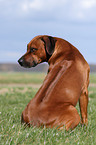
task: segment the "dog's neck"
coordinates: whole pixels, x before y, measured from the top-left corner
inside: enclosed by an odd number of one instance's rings
[[[63,60],[64,60],[64,58],[62,54],[63,53],[57,53],[56,49],[53,54],[48,60],[47,63],[48,61],[49,67],[48,72],[52,71],[51,70],[55,65]]]
[[[69,61],[74,60],[75,61],[74,51],[72,54],[70,51],[65,51],[67,52],[60,50],[62,51],[57,51],[57,50],[56,48],[53,54],[49,59],[48,61],[49,67],[48,72],[52,71],[51,70],[55,65],[60,63],[64,61],[64,60]],[[58,52],[58,53],[57,54],[57,52]]]

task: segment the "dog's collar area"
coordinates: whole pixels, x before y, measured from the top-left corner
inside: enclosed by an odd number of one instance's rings
[[[47,53],[46,46],[45,46],[46,58],[47,63],[48,61],[52,55],[50,55]]]

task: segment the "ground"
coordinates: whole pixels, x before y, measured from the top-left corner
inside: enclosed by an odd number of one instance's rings
[[[63,144],[72,145],[78,144],[83,145],[95,145],[96,143],[96,74],[91,74],[90,77],[89,95],[88,116],[88,126],[81,126],[81,124],[78,125],[74,130],[70,130],[67,132],[64,130],[51,129],[41,128],[32,127],[30,128],[25,128],[20,122],[21,114],[24,109],[28,103],[35,94],[41,85],[46,75],[47,74],[41,73],[14,73],[10,72],[12,73],[0,73],[0,145],[14,145],[12,144],[21,145],[30,145],[28,144],[37,145],[65,145]],[[79,106],[78,103],[76,107],[78,111],[79,112]]]

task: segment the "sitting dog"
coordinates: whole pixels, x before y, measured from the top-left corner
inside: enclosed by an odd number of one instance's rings
[[[41,87],[35,96],[28,104],[23,112],[22,111],[21,121],[29,125],[40,127],[38,126],[44,126],[52,128],[52,127],[56,127],[62,129],[65,127],[66,130],[72,129],[76,127],[79,123],[80,121],[80,117],[75,107],[78,101],[79,101],[80,110],[81,114],[81,123],[87,125],[88,121],[87,116],[88,94],[89,76],[90,69],[88,64],[80,52],[71,44],[67,41],[60,38],[45,35],[41,36],[37,36],[31,40],[27,46],[27,51],[18,61],[20,65],[27,68],[34,67],[38,64],[44,62],[48,62],[49,66],[48,73]]]

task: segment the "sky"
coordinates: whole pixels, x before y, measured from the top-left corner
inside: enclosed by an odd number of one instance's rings
[[[83,55],[87,62],[91,64],[95,64],[96,62],[96,0],[0,0],[0,63],[17,63],[17,61],[27,50],[27,45],[30,41],[33,38],[38,35],[49,35],[62,38],[68,41],[76,47],[78,48],[78,49]]]

